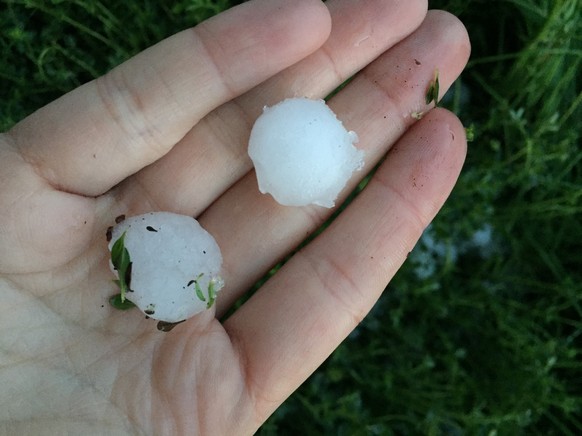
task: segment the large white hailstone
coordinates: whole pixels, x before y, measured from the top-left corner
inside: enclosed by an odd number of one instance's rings
[[[306,98],[289,98],[271,107],[265,107],[263,113],[256,121],[251,132],[248,152],[254,164],[260,192],[271,194],[279,204],[289,206],[303,206],[314,204],[326,207],[333,207],[337,197],[354,171],[361,169],[363,165],[363,152],[352,145],[358,140],[355,132],[346,130],[341,122],[323,100],[313,100]]]
[[[221,252],[214,238],[192,217],[166,212],[155,212],[129,218],[121,222],[110,231],[109,250],[121,238],[128,253],[131,264],[126,278],[129,289],[124,296],[151,318],[171,323],[182,321],[210,307],[214,301],[216,294],[223,286],[223,282],[219,275],[222,262]],[[111,268],[120,280],[119,273],[111,262]]]

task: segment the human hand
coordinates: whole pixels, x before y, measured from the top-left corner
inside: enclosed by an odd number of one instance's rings
[[[426,13],[426,1],[370,1],[260,0],[246,3],[148,49],[101,78],[79,88],[36,112],[1,137],[0,152],[0,363],[0,429],[6,434],[130,434],[251,434],[311,374],[365,316],[449,194],[460,171],[465,153],[464,129],[453,114],[425,105],[425,93],[438,67],[442,94],[468,61],[469,45],[464,28],[454,17],[442,12]],[[357,131],[366,156],[365,174],[390,150],[368,187],[322,234],[295,255],[254,296],[222,324],[217,319],[262,276],[329,217],[329,209],[283,207],[258,191],[246,149],[250,128],[263,107],[291,96],[323,97],[368,63],[367,68],[328,103],[348,129]],[[119,214],[134,215],[155,210],[165,210],[194,216],[215,236],[224,256],[223,276],[226,286],[219,295],[215,309],[196,316],[167,333],[160,332],[138,311],[119,312],[106,302],[116,291],[109,268],[105,230]],[[420,122],[411,114],[425,112]],[[344,194],[357,184],[355,176]]]

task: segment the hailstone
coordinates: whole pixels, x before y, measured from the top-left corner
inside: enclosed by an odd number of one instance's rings
[[[111,270],[118,276],[120,286],[125,286],[125,298],[133,303],[149,317],[169,323],[178,323],[212,306],[216,297],[216,293],[224,286],[220,274],[222,255],[214,238],[192,217],[166,212],[156,212],[132,217],[124,220],[115,220],[119,223],[108,231],[109,248],[115,260],[114,253],[124,247],[127,251],[128,258],[123,273],[124,277],[120,277],[120,266],[113,259],[110,263]]]
[[[271,107],[266,107],[253,126],[250,137],[248,153],[254,165],[260,192],[271,194],[278,203],[288,206],[303,206],[314,204],[330,208],[334,206],[337,197],[346,184],[353,172],[363,167],[363,151],[356,148],[353,144],[357,142],[358,138],[355,132],[346,130],[341,122],[323,100],[314,100],[306,98],[289,98]]]

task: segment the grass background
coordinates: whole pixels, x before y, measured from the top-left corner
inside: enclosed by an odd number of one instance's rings
[[[464,170],[451,198],[366,320],[303,386],[266,422],[258,434],[348,434],[444,434],[451,435],[582,434],[582,153],[580,145],[580,125],[582,121],[581,63],[582,57],[582,0],[431,0],[430,7],[447,9],[463,19],[472,38],[473,54],[468,67],[444,100],[475,133]],[[101,74],[151,44],[239,2],[227,0],[138,0],[119,2],[111,0],[0,0],[0,129],[5,130],[23,117],[65,92]]]

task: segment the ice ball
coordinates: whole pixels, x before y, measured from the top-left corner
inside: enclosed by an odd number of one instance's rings
[[[166,212],[154,212],[125,219],[113,228],[110,235],[109,250],[123,236],[123,243],[128,252],[131,263],[126,298],[151,318],[171,323],[182,321],[210,307],[214,301],[216,294],[224,285],[220,275],[222,257],[219,247],[213,237],[193,217]],[[110,266],[117,276],[118,272],[111,262]]]
[[[260,192],[271,194],[278,203],[288,206],[303,206],[314,204],[330,208],[334,206],[335,201],[354,171],[363,168],[363,151],[358,149],[353,145],[358,139],[355,132],[346,130],[341,122],[323,100],[314,100],[306,98],[289,98],[271,107],[265,107],[263,112],[256,121],[251,132],[248,151],[255,168]]]

